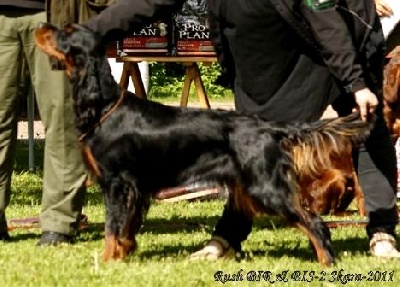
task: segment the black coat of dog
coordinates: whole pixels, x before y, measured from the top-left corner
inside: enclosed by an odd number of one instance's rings
[[[58,29],[48,24],[40,24],[36,30],[36,43],[45,53],[63,63],[72,83],[77,129],[88,166],[96,176],[104,194],[106,209],[106,215],[104,260],[123,259],[137,247],[135,237],[141,226],[153,195],[162,188],[187,184],[199,180],[215,182],[228,186],[230,191],[229,198],[232,207],[250,217],[263,213],[272,213],[280,216],[303,231],[310,239],[319,262],[328,265],[334,262],[329,230],[320,217],[303,209],[300,204],[298,180],[299,166],[311,173],[322,163],[329,167],[329,153],[339,154],[348,143],[358,144],[365,140],[369,133],[372,124],[363,122],[354,114],[348,117],[307,123],[282,124],[264,121],[254,116],[248,116],[232,111],[193,109],[167,106],[154,102],[140,99],[127,91],[122,90],[114,80],[103,48],[92,33],[85,28],[77,25],[68,25],[63,29]]]

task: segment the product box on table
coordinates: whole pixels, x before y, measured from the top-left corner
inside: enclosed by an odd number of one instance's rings
[[[207,18],[207,8],[205,0],[188,0],[183,5],[182,9],[173,16],[177,51],[178,55],[214,55],[214,49],[210,37],[210,33]]]
[[[163,22],[159,22],[157,23],[150,24],[138,29],[137,29],[129,36],[125,38],[122,42],[122,51],[126,53],[130,53],[135,52],[140,53],[144,52],[159,53],[168,53],[168,31],[167,24]]]

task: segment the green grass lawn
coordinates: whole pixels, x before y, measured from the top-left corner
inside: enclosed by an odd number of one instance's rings
[[[328,268],[319,265],[314,259],[306,237],[299,230],[285,226],[279,219],[272,217],[257,218],[252,233],[243,245],[244,257],[239,263],[234,260],[223,260],[215,262],[190,262],[187,256],[202,246],[209,237],[222,211],[223,201],[219,200],[184,202],[170,204],[154,203],[150,210],[148,217],[138,237],[139,250],[125,262],[101,263],[101,256],[104,245],[103,238],[104,208],[100,193],[95,186],[89,190],[84,213],[89,217],[89,223],[80,233],[76,244],[71,246],[47,247],[35,247],[40,231],[39,226],[12,225],[15,229],[10,231],[13,241],[0,245],[0,286],[183,286],[360,286],[400,286],[400,260],[384,260],[370,257],[368,253],[368,241],[363,227],[332,229],[333,244],[337,257],[337,265]],[[36,144],[38,169],[34,172],[27,172],[27,144],[21,142],[18,147],[18,155],[15,165],[16,171],[13,177],[13,195],[7,211],[8,220],[39,216],[40,208],[41,186],[41,155],[43,143]],[[243,281],[223,283],[214,279],[218,271],[228,274],[242,274]],[[341,275],[360,274],[366,276],[361,282],[345,282],[347,277],[338,275],[341,269]],[[324,282],[306,275],[304,281],[299,281],[298,273],[305,273],[323,276]],[[260,281],[248,281],[247,276],[252,271],[260,271]],[[386,278],[386,282],[381,282],[367,281],[370,274]],[[277,275],[287,272],[287,282],[268,282],[276,279]],[[271,274],[271,280],[265,281],[267,274]]]

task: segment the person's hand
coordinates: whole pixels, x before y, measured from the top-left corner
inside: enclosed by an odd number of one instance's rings
[[[375,111],[378,105],[378,100],[375,94],[371,92],[368,88],[365,88],[356,92],[355,93],[355,100],[357,105],[356,109],[360,112],[361,119],[366,122]]]
[[[383,0],[375,0],[376,10],[379,17],[388,17],[392,15],[393,15],[393,11],[389,5]]]

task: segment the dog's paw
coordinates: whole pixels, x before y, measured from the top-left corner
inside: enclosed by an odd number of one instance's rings
[[[136,240],[132,240],[124,238],[120,239],[117,239],[116,236],[106,236],[105,241],[105,250],[102,257],[105,262],[113,260],[123,260],[131,253],[137,248]]]

